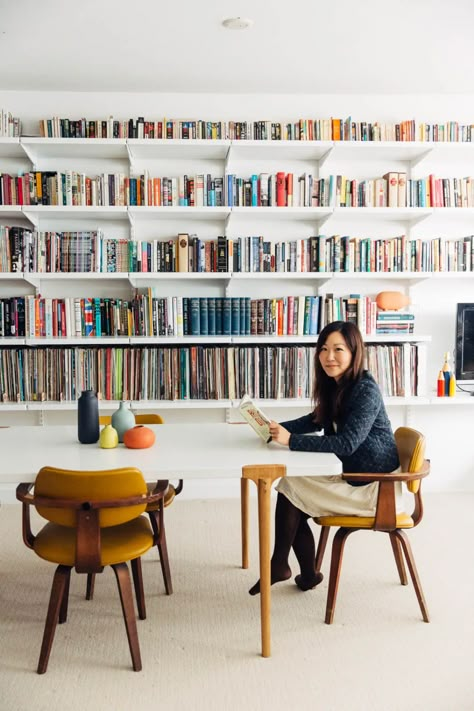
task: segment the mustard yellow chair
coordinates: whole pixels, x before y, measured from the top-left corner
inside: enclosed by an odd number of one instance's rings
[[[330,625],[333,621],[344,547],[347,537],[356,530],[382,531],[388,533],[390,540],[401,584],[407,585],[407,579],[402,552],[405,556],[424,621],[429,623],[429,615],[412,552],[405,530],[412,528],[421,522],[423,514],[423,506],[421,494],[421,479],[427,476],[430,470],[429,461],[424,459],[425,449],[425,437],[419,432],[409,427],[400,427],[394,432],[401,466],[401,472],[393,473],[348,473],[342,475],[345,480],[365,483],[380,482],[375,517],[340,516],[324,516],[313,519],[322,527],[316,556],[315,567],[316,571],[320,570],[328,538],[330,527],[339,527],[333,541],[325,622]],[[414,509],[411,515],[404,513],[396,513],[395,496],[395,482],[404,482],[414,497]]]
[[[149,515],[156,534],[156,541],[166,594],[171,595],[173,591],[167,546],[164,519],[164,513],[163,509],[171,504],[176,495],[180,493],[183,487],[183,481],[179,480],[177,487],[165,480],[159,480],[155,483],[147,483],[148,493],[161,493],[164,495],[148,505],[146,511]],[[146,413],[135,415],[136,424],[164,424],[163,418],[157,413]],[[94,577],[89,575],[87,583],[87,588],[86,599],[92,599],[94,587]],[[100,425],[106,425],[111,423],[111,415],[104,415],[99,417],[99,421]]]
[[[54,575],[37,671],[41,674],[46,672],[57,623],[66,623],[68,606],[70,575],[73,567],[79,573],[92,574],[101,573],[107,564],[113,568],[117,581],[134,671],[142,669],[129,569],[126,562],[131,561],[139,618],[146,619],[146,613],[140,557],[154,545],[155,537],[147,517],[141,515],[149,504],[161,495],[148,495],[146,483],[141,472],[132,467],[102,471],[75,471],[44,467],[37,474],[35,484],[20,484],[17,488],[16,497],[23,502],[23,540],[39,557],[59,565]],[[35,536],[32,532],[30,522],[30,505],[48,522]]]

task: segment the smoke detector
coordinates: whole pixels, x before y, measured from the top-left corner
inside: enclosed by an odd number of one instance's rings
[[[236,30],[243,30],[249,28],[253,25],[253,20],[248,18],[238,17],[228,18],[222,21],[222,25],[227,29]]]

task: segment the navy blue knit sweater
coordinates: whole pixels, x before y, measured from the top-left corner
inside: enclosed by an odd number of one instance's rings
[[[323,452],[330,452],[336,454],[343,464],[343,472],[393,472],[399,465],[399,460],[395,440],[379,388],[371,374],[365,371],[363,376],[353,387],[346,399],[343,411],[336,421],[337,433],[331,423],[323,427],[313,422],[312,414],[293,420],[281,423],[291,434],[289,444],[289,450]],[[310,434],[324,429],[324,435]]]

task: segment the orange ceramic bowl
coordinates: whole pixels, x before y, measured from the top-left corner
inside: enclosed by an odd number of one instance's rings
[[[129,448],[139,449],[140,448],[149,448],[155,443],[155,435],[153,431],[147,427],[142,425],[138,425],[125,432],[123,439],[125,445]]]
[[[377,306],[381,310],[399,310],[410,304],[410,301],[409,297],[403,293],[398,291],[384,291],[377,294],[376,299]]]

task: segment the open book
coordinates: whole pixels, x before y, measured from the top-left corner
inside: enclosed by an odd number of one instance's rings
[[[270,419],[258,408],[247,394],[245,394],[242,399],[239,406],[239,410],[244,418],[252,427],[259,436],[268,444],[272,439],[269,429]]]

